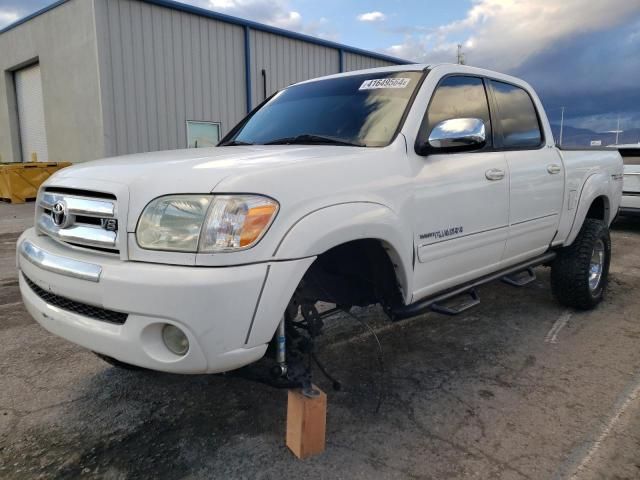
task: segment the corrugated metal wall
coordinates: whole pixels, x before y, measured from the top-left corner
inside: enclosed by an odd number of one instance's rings
[[[252,106],[256,106],[265,99],[264,82],[262,72],[264,68],[266,79],[266,91],[267,97],[279,89],[300,81],[331,74],[338,73],[340,68],[339,52],[335,49],[322,46],[265,32],[251,30],[251,68],[252,90]]]
[[[242,27],[134,0],[96,0],[96,20],[106,155],[116,155],[130,153],[182,148],[186,147],[186,120],[221,121],[223,134],[236,124],[246,113],[244,54],[244,32]]]
[[[344,71],[347,72],[357,70],[382,67],[396,65],[393,63],[363,55],[346,52],[344,54]]]

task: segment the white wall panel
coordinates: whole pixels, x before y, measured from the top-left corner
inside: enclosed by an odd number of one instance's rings
[[[15,72],[16,101],[17,101],[20,136],[23,162],[35,161],[44,162],[48,161],[48,151],[46,133],[42,87],[41,72],[39,63]]]

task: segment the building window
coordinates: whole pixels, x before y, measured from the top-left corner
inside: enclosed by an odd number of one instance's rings
[[[187,148],[204,148],[216,146],[220,140],[221,126],[220,122],[190,121],[186,121],[187,131]]]

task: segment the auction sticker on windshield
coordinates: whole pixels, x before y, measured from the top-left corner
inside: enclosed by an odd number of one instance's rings
[[[365,80],[360,87],[359,90],[366,90],[377,89],[390,88],[399,89],[406,88],[410,82],[411,78],[384,78],[380,79],[375,79]]]

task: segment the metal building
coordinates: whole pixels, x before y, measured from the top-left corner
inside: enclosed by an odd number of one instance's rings
[[[0,162],[39,161],[82,161],[122,154],[209,145],[235,125],[249,111],[277,89],[305,79],[339,72],[401,63],[405,61],[167,0],[61,0],[0,31],[0,135]]]

